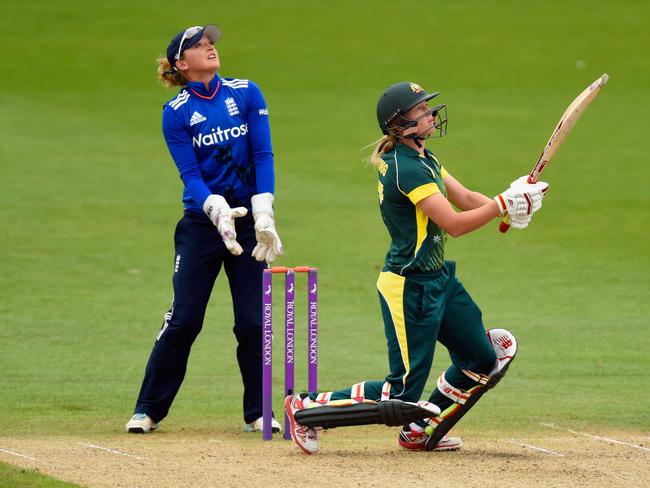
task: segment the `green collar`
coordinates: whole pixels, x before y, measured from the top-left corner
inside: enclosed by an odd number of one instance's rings
[[[425,147],[425,154],[421,156],[420,152],[408,146],[403,143],[398,141],[395,145],[395,150],[405,155],[417,158],[421,157],[427,157],[427,151]]]

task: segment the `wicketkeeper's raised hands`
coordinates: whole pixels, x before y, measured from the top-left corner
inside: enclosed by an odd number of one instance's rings
[[[212,194],[206,199],[203,205],[203,210],[216,227],[223,240],[226,247],[233,255],[240,255],[243,251],[241,245],[237,242],[234,221],[235,218],[244,217],[247,213],[246,207],[239,207],[231,208],[225,199],[220,195]]]

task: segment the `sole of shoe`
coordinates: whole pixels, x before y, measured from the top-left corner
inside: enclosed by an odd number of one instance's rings
[[[436,447],[431,451],[436,452],[455,451],[460,449],[462,445],[458,444],[459,445],[446,446]],[[398,445],[402,448],[408,451],[424,451],[426,450],[424,445],[416,447],[410,447],[402,444],[398,442]]]
[[[411,451],[415,451],[424,450],[425,448],[425,443],[418,444],[412,443],[402,440],[401,435],[402,434],[399,435],[396,441],[399,446],[404,449]]]
[[[151,425],[148,429],[146,426],[135,424],[137,425],[133,425],[129,426],[128,423],[126,427],[126,432],[128,433],[139,434],[143,434],[147,433],[152,432],[158,428],[158,424],[155,424]]]
[[[262,429],[258,429],[254,427],[251,427],[250,424],[245,424],[243,430],[245,433],[249,433],[262,432]],[[280,433],[282,429],[276,426],[272,426],[272,433]]]
[[[441,442],[431,450],[440,452],[443,451],[454,451],[460,449],[462,445],[462,441],[459,437],[459,442],[447,443],[450,441],[445,441]],[[404,442],[399,436],[397,439],[397,444],[402,448],[406,450],[413,451],[420,451],[425,450],[425,443],[420,444],[410,443]]]
[[[420,451],[425,450],[425,446],[424,445],[418,446],[412,446],[403,444],[398,441],[398,445],[402,448],[409,451]]]
[[[433,451],[441,452],[444,451],[454,451],[459,450],[462,446],[462,441],[461,441],[446,445],[443,441],[434,447]]]
[[[439,452],[454,451],[461,449],[461,445],[456,445],[454,446],[436,447],[431,451],[435,452]]]

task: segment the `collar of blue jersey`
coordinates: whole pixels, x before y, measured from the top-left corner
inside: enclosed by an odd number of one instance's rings
[[[202,82],[188,82],[186,87],[201,97],[206,98],[211,98],[214,96],[220,85],[221,80],[218,74],[215,75],[209,84],[209,90],[207,90]]]

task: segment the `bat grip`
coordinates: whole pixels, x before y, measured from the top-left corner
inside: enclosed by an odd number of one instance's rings
[[[505,233],[509,230],[510,226],[510,220],[508,215],[505,215],[499,225],[499,230],[501,233]]]

